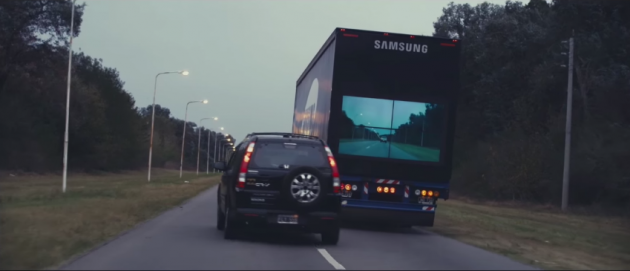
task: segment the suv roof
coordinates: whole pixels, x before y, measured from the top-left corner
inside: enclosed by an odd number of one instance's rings
[[[251,133],[246,136],[245,141],[252,139],[259,139],[272,140],[277,139],[277,141],[284,141],[288,140],[296,142],[317,142],[323,145],[327,145],[321,139],[315,136],[300,134],[292,133],[270,132],[265,132],[261,133]]]

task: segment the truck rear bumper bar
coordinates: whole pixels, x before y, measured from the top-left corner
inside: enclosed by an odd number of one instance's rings
[[[358,220],[381,221],[388,223],[386,224],[407,225],[432,226],[434,219],[436,206],[424,206],[416,204],[393,203],[383,202],[378,203],[367,201],[347,199],[343,199],[342,204],[341,218],[344,220]]]
[[[342,201],[342,208],[372,209],[389,210],[401,211],[412,212],[419,212],[434,213],[437,206],[433,205],[423,205],[410,203],[388,202],[377,202],[373,201],[357,200],[353,199],[343,198]]]

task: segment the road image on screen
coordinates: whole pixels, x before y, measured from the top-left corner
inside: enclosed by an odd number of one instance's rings
[[[439,104],[402,101],[349,96],[343,96],[340,132],[339,154],[420,161],[427,162],[439,162],[444,130],[444,106]]]

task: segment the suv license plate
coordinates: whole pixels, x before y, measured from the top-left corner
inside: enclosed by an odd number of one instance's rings
[[[296,215],[278,215],[277,220],[278,224],[298,224],[298,216]]]

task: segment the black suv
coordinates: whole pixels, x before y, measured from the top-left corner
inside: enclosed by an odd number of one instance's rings
[[[322,241],[328,244],[337,244],[340,232],[338,217],[341,207],[341,191],[339,175],[335,160],[330,150],[322,140],[317,137],[290,133],[251,133],[237,147],[227,164],[220,162],[215,163],[215,168],[224,172],[218,190],[217,228],[224,231],[225,239],[233,239],[237,231],[250,227],[274,226],[279,227],[289,227],[313,233],[321,233]]]

